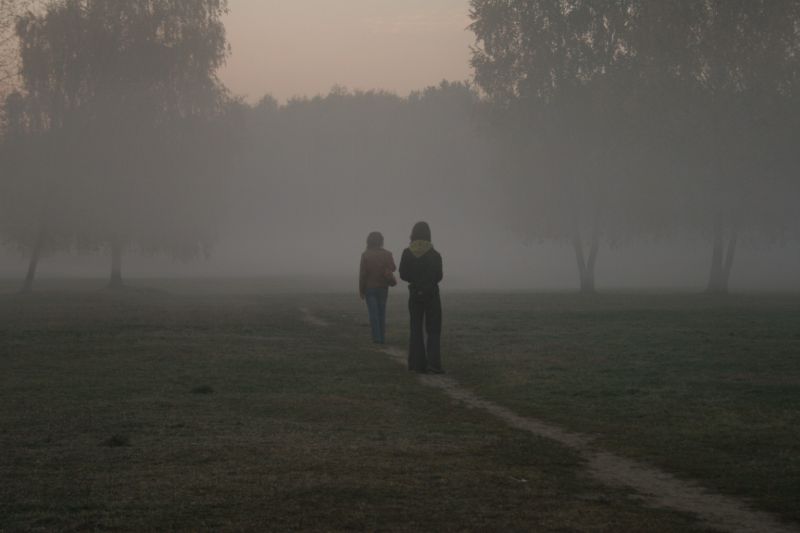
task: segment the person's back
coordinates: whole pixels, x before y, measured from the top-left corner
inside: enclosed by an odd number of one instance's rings
[[[434,248],[430,241],[422,240],[412,241],[409,247],[404,250],[402,255],[399,274],[401,279],[408,282],[410,291],[424,291],[430,293],[438,288],[438,283],[443,279],[442,260],[441,256]]]
[[[367,239],[367,249],[362,253],[359,271],[359,290],[361,298],[366,302],[368,310],[373,341],[382,345],[385,341],[386,304],[388,297],[388,288],[396,284],[393,273],[396,269],[392,254],[383,248],[383,236],[378,232],[371,232]]]
[[[408,365],[410,370],[420,372],[442,373],[440,353],[440,340],[442,319],[441,304],[438,285],[443,277],[442,257],[432,246],[430,229],[427,223],[419,222],[413,227],[410,246],[403,251],[399,271],[401,279],[409,283],[409,308],[410,324]]]
[[[363,252],[361,258],[360,281],[360,287],[362,294],[368,289],[379,288],[386,288],[390,286],[390,279],[386,273],[389,272],[394,272],[396,268],[392,254],[388,251],[382,248],[369,248]]]

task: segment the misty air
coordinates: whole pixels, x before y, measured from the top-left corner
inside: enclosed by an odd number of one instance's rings
[[[0,531],[800,531],[800,157],[800,0],[0,0]]]

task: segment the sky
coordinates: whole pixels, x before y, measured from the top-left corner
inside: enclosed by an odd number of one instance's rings
[[[436,84],[442,80],[468,80],[471,76],[469,61],[473,35],[468,29],[469,0],[229,0],[230,12],[226,18],[226,27],[232,53],[219,76],[233,92],[253,103],[268,93],[281,101],[296,96],[324,94],[336,85],[354,89],[384,89],[404,95],[413,90]]]

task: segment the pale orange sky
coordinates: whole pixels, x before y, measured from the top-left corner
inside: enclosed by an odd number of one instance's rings
[[[335,84],[352,89],[387,89],[403,95],[443,80],[465,80],[471,78],[469,46],[475,41],[468,29],[468,0],[229,0],[230,13],[225,20],[232,53],[220,74],[222,79],[234,93],[254,102],[268,92],[282,101],[292,96],[325,93]]]

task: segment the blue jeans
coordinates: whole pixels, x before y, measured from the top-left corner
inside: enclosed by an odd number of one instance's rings
[[[374,342],[383,344],[385,340],[386,305],[388,297],[388,288],[367,288],[365,292],[365,299],[367,306],[369,315],[372,337]]]

